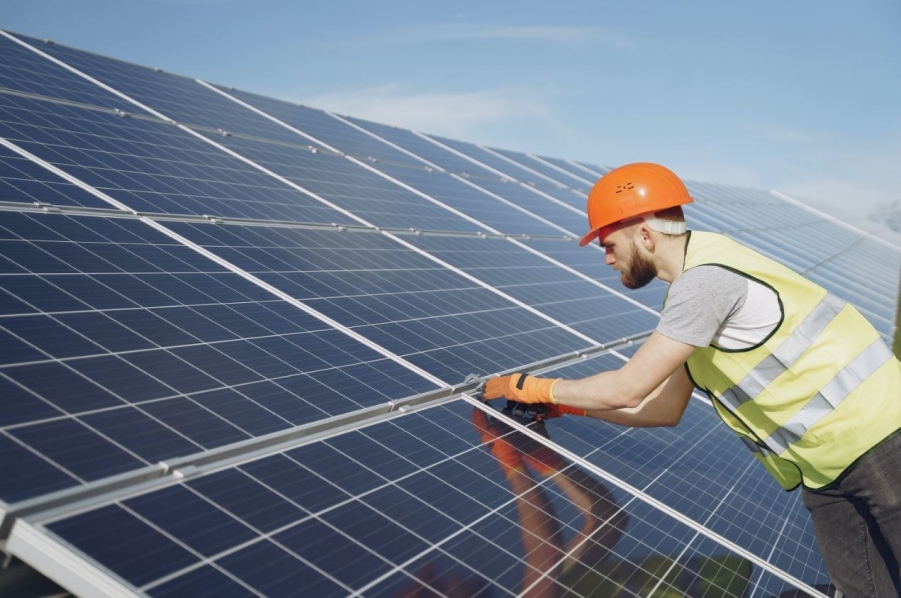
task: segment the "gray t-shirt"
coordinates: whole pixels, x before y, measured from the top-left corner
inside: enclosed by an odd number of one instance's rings
[[[698,347],[715,346],[728,349],[741,349],[751,347],[764,340],[781,321],[781,310],[777,295],[772,289],[723,267],[711,265],[702,265],[690,269],[680,274],[670,286],[665,306],[656,330],[667,337]]]

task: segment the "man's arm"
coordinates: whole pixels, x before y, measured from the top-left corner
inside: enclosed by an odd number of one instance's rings
[[[679,368],[670,376],[636,407],[605,411],[593,410],[588,410],[586,416],[621,425],[633,427],[652,427],[675,426],[680,421],[694,388],[683,366]]]
[[[483,395],[487,400],[504,397],[511,400],[528,403],[556,401],[560,405],[586,410],[592,416],[616,423],[639,426],[672,425],[681,417],[691,393],[692,386],[682,366],[696,347],[653,332],[628,363],[619,369],[576,380],[554,380],[517,374],[489,380]]]
[[[628,362],[620,369],[601,373],[577,380],[560,380],[553,387],[553,395],[558,403],[591,411],[604,411],[638,407],[679,370],[694,350],[694,346],[671,339],[655,331]],[[678,388],[678,395],[690,394],[690,383],[686,385],[687,377],[682,384],[674,383]]]

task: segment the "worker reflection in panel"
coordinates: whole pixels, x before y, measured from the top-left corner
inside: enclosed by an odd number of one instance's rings
[[[651,552],[628,562],[615,555],[613,550],[627,529],[629,517],[603,482],[582,469],[564,461],[556,451],[478,409],[473,409],[473,426],[505,476],[507,486],[512,493],[524,564],[518,587],[507,588],[518,595],[530,598],[554,598],[568,596],[607,598],[624,598],[633,596],[722,598],[743,595],[751,570],[751,564],[744,559],[726,556],[680,558]],[[438,594],[452,598],[495,595],[487,579],[463,571],[461,565],[431,562],[415,573],[424,586],[406,589],[398,598],[416,598]],[[501,415],[529,424],[531,430],[547,438],[549,433],[543,421],[548,414],[537,416],[525,406],[509,402]],[[570,528],[563,525],[552,500],[556,492],[580,514]],[[517,554],[516,547],[507,547],[510,553]]]
[[[505,475],[509,488],[515,497],[516,511],[526,565],[520,591],[534,597],[551,597],[560,595],[559,589],[566,585],[563,578],[572,578],[585,571],[584,563],[594,567],[603,562],[622,535],[628,522],[628,516],[616,503],[612,494],[600,481],[576,467],[568,467],[557,453],[528,436],[501,423],[493,421],[481,410],[475,408],[472,416],[474,425]],[[581,527],[567,542],[549,496],[550,484],[554,485],[581,514]],[[547,437],[547,430],[542,422],[531,427],[535,431]],[[512,402],[505,410],[508,414],[516,407]]]
[[[601,480],[582,469],[564,461],[558,453],[534,439],[474,409],[473,423],[505,474],[510,489],[514,495],[526,567],[519,594],[533,598],[572,596],[615,598],[631,596],[703,596],[710,598],[743,595],[751,569],[750,562],[732,557],[706,557],[684,558],[679,562],[671,555],[655,554],[650,550],[635,560],[626,560],[614,554],[615,547],[626,531],[630,518],[610,490]],[[558,414],[532,410],[528,406],[509,401],[502,412],[509,417],[537,420],[529,424],[532,431],[549,439],[545,420]],[[550,498],[555,491],[565,498],[580,514],[578,529],[565,529]]]

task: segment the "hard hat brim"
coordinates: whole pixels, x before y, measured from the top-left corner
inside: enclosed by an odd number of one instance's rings
[[[580,241],[579,246],[584,246],[590,243],[599,237],[600,231],[602,227],[593,230],[586,234]]]

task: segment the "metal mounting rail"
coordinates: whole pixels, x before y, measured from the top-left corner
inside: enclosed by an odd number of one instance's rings
[[[250,226],[262,226],[276,228],[293,228],[298,229],[374,233],[388,233],[398,235],[435,236],[493,239],[564,241],[569,242],[575,241],[574,237],[563,235],[549,235],[518,233],[493,233],[478,231],[454,231],[430,229],[380,227],[349,223],[335,223],[239,218],[213,215],[179,214],[131,211],[120,209],[62,205],[39,202],[27,202],[9,201],[0,199],[0,211],[35,213],[47,213],[60,215],[134,219],[145,218],[161,223],[171,222]]]
[[[155,464],[83,485],[36,497],[0,508],[0,542],[8,537],[15,521],[27,517],[36,521],[59,517],[68,513],[150,491],[182,480],[258,458],[299,447],[307,444],[457,399],[478,389],[484,378],[469,378],[461,384],[443,387],[408,397],[317,421],[278,432]],[[648,331],[599,345],[524,365],[500,374],[516,371],[542,372],[572,364],[637,343],[652,333]]]

